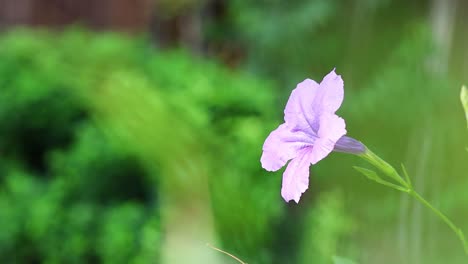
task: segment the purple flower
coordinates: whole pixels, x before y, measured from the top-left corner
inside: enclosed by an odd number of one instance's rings
[[[365,151],[364,145],[357,140],[344,136],[346,134],[345,121],[335,113],[342,103],[344,94],[342,78],[332,70],[319,84],[309,78],[297,85],[291,94],[284,111],[285,117],[285,123],[281,124],[276,130],[272,131],[265,141],[261,159],[262,167],[269,171],[277,171],[290,161],[283,175],[281,194],[286,201],[294,200],[298,203],[302,194],[308,189],[309,179],[309,170],[310,164],[315,164],[327,156],[332,150],[357,154]]]

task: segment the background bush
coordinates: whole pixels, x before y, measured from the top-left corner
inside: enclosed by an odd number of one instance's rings
[[[210,152],[215,152],[219,160],[211,161],[213,167],[219,163],[218,173],[212,178],[213,204],[220,236],[227,246],[255,259],[259,249],[270,247],[273,238],[269,230],[281,215],[284,208],[277,195],[278,177],[261,177],[266,174],[257,165],[260,144],[269,126],[274,123],[271,113],[274,95],[269,92],[271,83],[225,69],[213,63],[203,62],[180,51],[161,53],[156,51],[144,40],[132,40],[113,34],[100,35],[76,29],[61,34],[18,30],[1,37],[0,66],[0,121],[0,145],[2,150],[0,211],[3,231],[0,240],[0,254],[8,262],[56,262],[157,263],[160,234],[158,207],[158,170],[150,168],[130,149],[122,146],[120,141],[106,134],[106,124],[98,123],[97,108],[89,97],[97,97],[106,81],[118,75],[121,81],[130,85],[143,82],[147,93],[157,90],[157,94],[169,103],[171,118],[185,120],[189,133],[202,134],[201,138],[210,137]],[[169,141],[179,141],[175,132],[172,138],[164,138]],[[145,144],[143,139],[132,144]],[[194,155],[212,155],[204,152]],[[234,209],[238,218],[232,216]]]

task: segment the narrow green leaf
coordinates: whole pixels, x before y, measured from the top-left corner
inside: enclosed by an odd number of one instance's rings
[[[376,172],[371,170],[356,166],[352,167],[361,173],[369,179],[375,181],[382,180],[377,174]]]
[[[409,187],[412,189],[413,188],[411,180],[407,172],[406,168],[403,163],[401,165],[403,173],[405,177]]]
[[[378,174],[374,171],[360,167],[354,166],[352,167],[356,169],[356,170],[360,172],[364,175],[369,179],[378,183],[397,190],[404,192],[409,192],[410,190],[408,189],[395,184],[384,180],[378,176]]]
[[[467,127],[468,125],[468,90],[466,86],[462,86],[460,97],[461,99],[462,105],[464,109],[467,122]]]

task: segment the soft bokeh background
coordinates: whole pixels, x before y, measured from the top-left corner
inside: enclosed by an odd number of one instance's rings
[[[466,125],[458,94],[462,83],[468,83],[468,2],[461,0],[402,1],[378,0],[341,1],[337,0],[258,1],[186,0],[0,0],[0,258],[3,263],[237,263],[232,259],[208,247],[206,243],[223,249],[251,264],[283,263],[404,263],[468,263],[456,235],[431,212],[407,196],[369,181],[352,169],[352,165],[366,166],[357,157],[335,153],[311,168],[311,184],[299,204],[285,203],[280,196],[282,171],[269,173],[262,170],[259,161],[263,141],[271,130],[282,122],[283,108],[291,91],[297,83],[308,77],[318,81],[334,67],[345,80],[345,101],[338,114],[346,118],[349,135],[359,139],[395,166],[404,163],[417,189],[468,233],[468,145]]]

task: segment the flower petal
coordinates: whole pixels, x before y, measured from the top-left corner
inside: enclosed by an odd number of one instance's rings
[[[327,113],[323,113],[320,117],[320,127],[318,133],[319,139],[315,140],[311,155],[311,163],[315,164],[322,159],[328,155],[334,148],[336,143],[342,136],[346,134],[345,121],[340,117],[334,114]]]
[[[284,123],[279,126],[276,130],[272,131],[265,141],[263,147],[263,151],[261,159],[262,167],[269,171],[276,171],[285,165],[289,160],[294,158],[298,155],[298,151],[303,148],[308,146],[312,146],[315,140],[305,133],[301,131],[292,131],[288,125]]]
[[[344,96],[344,84],[341,76],[336,74],[334,68],[330,73],[326,75],[320,84],[319,88],[316,95],[314,99],[313,106],[314,112],[319,113],[326,112],[330,113],[334,113],[338,110],[342,103]]]
[[[314,113],[312,105],[313,105],[314,99],[318,90],[319,86],[316,82],[310,79],[305,79],[303,82],[299,83],[296,87],[292,92],[289,98],[286,106],[284,112],[285,116],[284,118],[286,123],[290,126],[297,130],[307,131],[309,133],[314,134],[318,131],[312,131],[313,124],[316,120],[316,114]]]
[[[293,159],[288,165],[283,175],[283,179],[281,193],[282,196],[286,202],[293,200],[298,203],[302,194],[307,190],[309,183],[309,177],[310,157],[311,147],[308,147],[301,150],[296,158]]]

